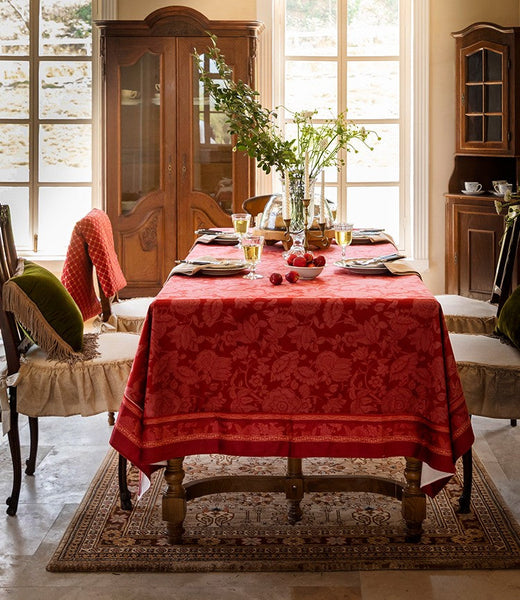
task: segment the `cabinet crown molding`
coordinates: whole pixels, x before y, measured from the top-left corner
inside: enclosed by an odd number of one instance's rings
[[[170,6],[158,9],[150,14],[143,20],[123,20],[119,21],[109,20],[99,20],[95,21],[96,26],[106,35],[117,37],[130,35],[137,36],[182,37],[207,36],[209,31],[218,37],[236,37],[239,30],[241,36],[256,37],[264,28],[263,22],[255,21],[236,21],[210,20],[197,10],[188,7],[176,6]]]

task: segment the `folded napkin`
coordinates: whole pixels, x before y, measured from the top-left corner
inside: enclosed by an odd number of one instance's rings
[[[191,276],[202,270],[215,269],[215,271],[233,269],[246,268],[247,264],[242,260],[219,258],[212,256],[200,256],[193,260],[193,262],[180,263],[171,270],[168,276],[167,280],[173,275],[184,275]],[[205,263],[206,264],[195,264],[200,262]]]
[[[413,274],[418,276],[422,279],[421,274],[416,270],[408,263],[402,260],[395,260],[382,263],[392,275],[409,275]]]
[[[238,242],[238,236],[234,233],[216,233],[214,234],[206,233],[201,235],[196,239],[196,243],[200,243],[209,244],[215,241],[225,242],[229,242],[231,244]]]
[[[351,245],[386,243],[390,242],[395,245],[393,238],[388,234],[384,232],[381,232],[366,234],[361,231],[359,232],[354,232],[352,238]]]

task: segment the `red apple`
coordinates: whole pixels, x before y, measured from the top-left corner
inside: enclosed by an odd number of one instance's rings
[[[292,264],[293,266],[302,267],[306,267],[307,265],[307,261],[305,257],[303,256],[297,256],[294,260]]]
[[[296,283],[299,279],[299,273],[295,271],[289,271],[285,276],[286,280],[290,283]]]
[[[283,280],[282,274],[275,272],[271,274],[269,279],[272,284],[274,285],[278,285],[282,284]]]
[[[306,264],[309,265],[309,263],[313,262],[314,258],[313,254],[311,252],[307,252],[303,255],[306,261]]]
[[[298,255],[294,253],[292,253],[288,256],[287,261],[288,265],[293,265],[293,262],[294,260]]]
[[[324,256],[323,255],[319,255],[314,258],[314,265],[317,267],[325,266],[326,262],[326,260]]]

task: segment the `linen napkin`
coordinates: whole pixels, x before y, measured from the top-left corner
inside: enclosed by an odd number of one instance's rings
[[[194,263],[203,262],[207,264],[180,263],[171,270],[168,276],[167,281],[173,275],[184,275],[191,276],[204,269],[209,269],[213,268],[216,270],[221,270],[227,268],[232,268],[241,266],[246,267],[246,263],[242,260],[218,258],[211,256],[201,256],[193,259]]]
[[[402,260],[396,260],[394,261],[389,261],[383,263],[389,272],[394,275],[409,275],[413,274],[417,276],[422,279],[421,274],[416,270],[408,263]]]
[[[371,244],[384,243],[391,243],[395,245],[393,238],[388,234],[384,232],[366,233],[362,231],[355,232],[354,230],[352,238],[351,245]]]
[[[215,241],[220,242],[228,242],[231,246],[231,244],[238,243],[238,236],[234,233],[216,233],[214,234],[206,233],[201,235],[196,239],[196,243],[210,244]]]

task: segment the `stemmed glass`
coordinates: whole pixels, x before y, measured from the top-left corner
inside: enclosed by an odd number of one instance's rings
[[[245,259],[251,266],[250,272],[242,277],[251,280],[262,278],[263,276],[255,272],[256,267],[256,263],[260,261],[264,240],[264,236],[244,236],[241,241]]]
[[[235,213],[231,215],[233,227],[239,238],[238,248],[242,247],[242,241],[243,237],[247,234],[250,224],[251,216],[249,213]]]
[[[352,239],[352,235],[353,225],[348,223],[334,223],[333,227],[336,243],[341,246],[341,254],[343,260],[346,256],[346,247],[351,244]]]

